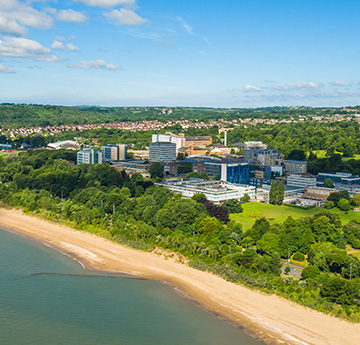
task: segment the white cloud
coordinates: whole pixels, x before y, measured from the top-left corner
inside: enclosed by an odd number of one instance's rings
[[[13,37],[6,37],[2,40],[0,40],[0,56],[9,57],[27,58],[42,61],[62,61],[58,56],[51,55],[51,49],[45,47],[38,42],[33,40],[23,38]]]
[[[286,84],[284,84],[280,86],[280,89],[285,90],[297,90],[314,89],[318,89],[320,86],[320,84],[312,82],[307,82],[299,81],[301,82]]]
[[[53,23],[53,18],[47,14],[36,10],[30,6],[25,3],[21,2],[17,0],[1,0],[0,13],[0,33],[17,36],[27,35],[27,26],[39,29],[48,29],[52,27]]]
[[[131,10],[122,8],[119,10],[113,10],[110,12],[102,14],[108,19],[113,22],[117,25],[130,26],[136,26],[141,25],[147,22],[148,22],[148,20],[141,17]]]
[[[112,8],[118,6],[123,6],[129,8],[135,8],[136,0],[75,0],[75,2],[80,3],[82,3],[88,6],[95,7],[108,8]]]
[[[13,19],[5,17],[0,11],[0,33],[17,36],[21,36],[26,35],[28,31],[25,27],[20,25]]]
[[[80,12],[72,10],[72,9],[65,10],[61,10],[57,11],[56,9],[47,9],[48,12],[54,15],[56,19],[67,22],[79,23],[83,23],[87,20],[87,16]]]
[[[178,16],[175,18],[180,22],[187,33],[191,35],[193,34],[193,32],[192,28],[182,17]]]
[[[56,39],[58,41],[64,41],[67,39],[64,37],[60,36],[56,36],[55,40]]]
[[[101,69],[114,70],[118,70],[122,68],[118,65],[109,64],[107,63],[103,60],[94,60],[92,61],[82,61],[78,64],[68,64],[67,66],[71,68],[91,69]]]
[[[348,82],[345,82],[340,80],[336,80],[336,81],[331,83],[332,85],[337,86],[349,86],[352,85]]]
[[[76,46],[70,43],[69,42],[66,46],[69,51],[79,51],[80,49]]]
[[[64,44],[63,43],[63,42],[56,40],[55,40],[52,45],[51,48],[51,49],[58,50],[64,50],[65,48]]]
[[[13,68],[7,67],[1,64],[0,65],[0,73],[15,73],[15,70]]]
[[[243,89],[244,92],[262,92],[263,90],[262,88],[251,85],[247,84],[249,85],[245,85]]]

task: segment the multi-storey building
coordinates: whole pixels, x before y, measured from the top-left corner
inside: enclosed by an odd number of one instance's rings
[[[183,134],[175,135],[169,132],[164,133],[166,134],[153,134],[152,137],[152,142],[167,142],[176,144],[176,152],[178,152],[180,148],[185,147],[185,135]]]
[[[250,165],[247,163],[241,163],[223,162],[221,161],[217,162],[205,161],[205,172],[210,176],[219,177],[219,180],[224,181],[235,184],[244,184],[248,185],[250,182]]]
[[[102,156],[100,152],[94,149],[88,148],[86,148],[77,152],[77,164],[95,164],[102,163]]]
[[[287,185],[290,186],[306,188],[307,187],[316,187],[317,183],[317,181],[316,177],[302,176],[298,174],[290,174],[287,178]]]
[[[285,168],[285,172],[288,172],[292,174],[305,174],[307,171],[307,163],[306,161],[292,160],[284,160]]]
[[[149,145],[149,161],[152,162],[168,162],[175,161],[176,159],[176,145],[175,143],[165,142],[151,142]]]
[[[110,161],[119,160],[126,160],[127,158],[127,145],[125,144],[119,144],[115,145],[107,145],[102,147],[102,159],[105,160],[112,160]]]

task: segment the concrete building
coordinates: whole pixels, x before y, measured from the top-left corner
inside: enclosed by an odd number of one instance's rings
[[[175,135],[169,132],[164,133],[166,134],[153,134],[152,137],[152,142],[165,142],[174,143],[176,146],[176,153],[178,153],[180,148],[181,148],[185,147],[185,135],[183,134]]]
[[[98,151],[94,149],[88,148],[87,148],[77,152],[77,164],[95,164],[102,163],[102,157],[101,152]]]
[[[210,136],[194,136],[190,137],[186,137],[185,140],[185,146],[188,147],[204,147],[208,146],[212,144],[212,137]]]
[[[288,172],[292,174],[303,174],[307,173],[307,163],[306,161],[290,160],[284,160],[285,168],[285,172]]]
[[[267,149],[267,145],[259,141],[247,141],[249,142],[244,142],[244,159],[249,160],[253,160],[256,158],[257,154],[258,151],[261,150]]]
[[[332,188],[314,187],[307,187],[309,188],[305,188],[305,194],[304,192],[303,198],[315,200],[325,200],[333,193],[338,192],[340,191]]]
[[[150,178],[150,174],[148,170],[149,170],[150,164],[148,161],[140,160],[128,160],[126,161],[114,161],[110,163],[112,167],[116,169],[117,170],[124,170],[127,174],[131,175],[135,173],[139,173],[145,178]]]
[[[115,145],[106,145],[102,147],[102,159],[105,160],[109,160],[113,161],[118,160],[126,160],[127,158],[127,145],[125,144],[119,144]]]
[[[256,188],[249,186],[237,186],[227,182],[223,181],[216,181],[198,180],[200,179],[193,180],[193,179],[178,181],[180,180],[169,180],[164,183],[157,184],[165,187],[177,193],[182,193],[183,197],[190,198],[197,193],[201,193],[205,194],[206,198],[214,203],[219,204],[231,199],[236,199],[238,200],[246,194],[248,194],[252,200],[256,198]]]
[[[171,162],[176,160],[176,145],[175,143],[165,142],[151,142],[149,145],[149,158],[150,162],[165,162],[163,163]]]
[[[317,183],[317,181],[316,177],[303,176],[298,174],[290,174],[287,178],[287,185],[290,186],[306,188],[307,187],[316,187]]]

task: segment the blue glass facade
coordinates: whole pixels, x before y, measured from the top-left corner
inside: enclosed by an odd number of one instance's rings
[[[243,184],[248,185],[250,182],[250,165],[248,164],[226,164],[226,179],[225,176],[220,176],[221,181],[222,180],[226,180],[228,182],[236,184]],[[223,175],[223,169],[221,169],[221,175]]]

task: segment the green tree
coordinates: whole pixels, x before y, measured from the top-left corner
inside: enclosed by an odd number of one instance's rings
[[[269,194],[269,201],[271,204],[275,204],[277,203],[278,193],[278,184],[274,179],[271,184],[271,188]]]
[[[156,162],[152,163],[149,169],[149,172],[152,179],[158,178],[162,179],[164,176],[164,169],[163,164],[162,166],[159,162]]]
[[[327,178],[328,179],[325,179],[323,186],[326,188],[334,188],[334,186],[335,186],[333,181],[331,179]]]
[[[257,243],[257,249],[261,252],[265,254],[270,255],[275,252],[279,251],[280,238],[277,234],[270,232],[266,232],[262,237]]]
[[[338,203],[338,207],[343,211],[349,211],[351,208],[349,204],[349,201],[347,199],[341,198],[343,199],[340,199]]]
[[[320,269],[316,266],[310,265],[308,266],[302,270],[301,277],[303,279],[311,279],[315,278],[321,274]]]
[[[282,204],[284,200],[285,184],[284,180],[280,180],[282,181],[279,183],[277,194],[277,203],[278,205],[282,205]]]

